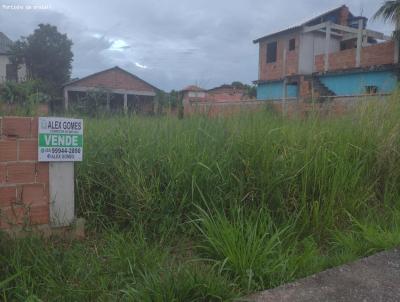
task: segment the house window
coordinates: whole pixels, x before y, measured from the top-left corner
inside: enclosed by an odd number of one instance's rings
[[[378,93],[378,87],[376,86],[372,86],[372,85],[370,86],[365,86],[366,95],[367,94],[374,95]]]
[[[296,47],[296,41],[293,37],[293,39],[290,39],[289,42],[289,51],[294,51]]]
[[[267,63],[273,63],[277,61],[277,43],[276,41],[267,44]]]
[[[353,41],[344,41],[340,42],[340,49],[341,51],[349,49],[356,48],[356,43]]]

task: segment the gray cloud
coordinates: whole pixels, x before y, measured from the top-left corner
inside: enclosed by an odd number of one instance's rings
[[[73,76],[83,76],[118,64],[164,90],[179,89],[188,84],[195,83],[209,87],[238,80],[249,83],[257,78],[258,48],[251,41],[256,38],[300,23],[312,17],[343,4],[340,0],[305,0],[301,1],[279,0],[235,0],[201,0],[197,1],[185,0],[150,0],[80,1],[76,0],[62,1],[0,1],[0,29],[14,40],[23,35],[29,35],[39,23],[50,23],[58,26],[59,30],[68,34],[74,43],[73,49],[74,55]],[[355,15],[360,13],[370,18],[381,4],[382,0],[349,0],[347,4]],[[40,4],[51,5],[49,10],[12,10],[2,9],[2,4]],[[392,27],[375,21],[370,27],[390,34]]]

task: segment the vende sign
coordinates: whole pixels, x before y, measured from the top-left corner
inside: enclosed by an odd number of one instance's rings
[[[50,162],[54,161],[58,162],[73,161],[82,161],[83,149],[83,120],[81,119],[58,118],[50,117],[40,117],[38,125],[38,156],[40,162]]]

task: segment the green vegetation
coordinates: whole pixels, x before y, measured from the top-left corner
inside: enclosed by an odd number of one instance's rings
[[[41,81],[35,80],[31,80],[20,83],[12,82],[7,82],[3,85],[0,85],[0,115],[4,114],[7,115],[35,115],[40,104],[45,104],[50,102],[50,96],[41,92],[45,90]]]
[[[197,117],[180,120],[168,117],[127,117],[86,120],[84,161],[77,165],[76,193],[79,216],[87,218],[89,226],[88,239],[84,242],[32,239],[10,241],[3,238],[0,244],[0,301],[225,301],[259,290],[275,286],[400,244],[400,106],[397,96],[387,102],[365,104],[352,114],[338,118],[282,119],[267,111],[228,118],[209,119]]]
[[[39,24],[32,34],[27,37],[22,37],[12,45],[9,53],[11,62],[19,68],[25,63],[27,74],[27,79],[31,79],[40,80],[45,89],[44,92],[53,96],[60,95],[62,85],[66,83],[70,78],[72,66],[73,54],[71,49],[73,44],[66,34],[61,34],[56,27],[49,24]]]

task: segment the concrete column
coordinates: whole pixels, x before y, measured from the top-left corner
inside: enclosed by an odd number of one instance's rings
[[[55,227],[69,226],[73,223],[75,219],[74,196],[74,162],[51,162],[49,165],[49,182],[50,204],[50,224]]]
[[[325,48],[324,65],[324,70],[326,73],[329,69],[329,56],[331,44],[331,26],[330,22],[328,22],[326,28],[326,35]]]
[[[68,109],[69,101],[69,96],[68,92],[69,92],[67,88],[64,88],[64,108],[67,112]]]
[[[360,67],[361,65],[361,56],[363,37],[363,21],[361,18],[358,22],[358,27],[357,40],[356,59],[356,67]]]
[[[110,93],[107,93],[107,100],[106,107],[107,111],[110,111]]]
[[[127,96],[128,96],[125,92],[124,97],[124,113],[127,113],[128,112],[128,108],[127,99],[128,99]]]

